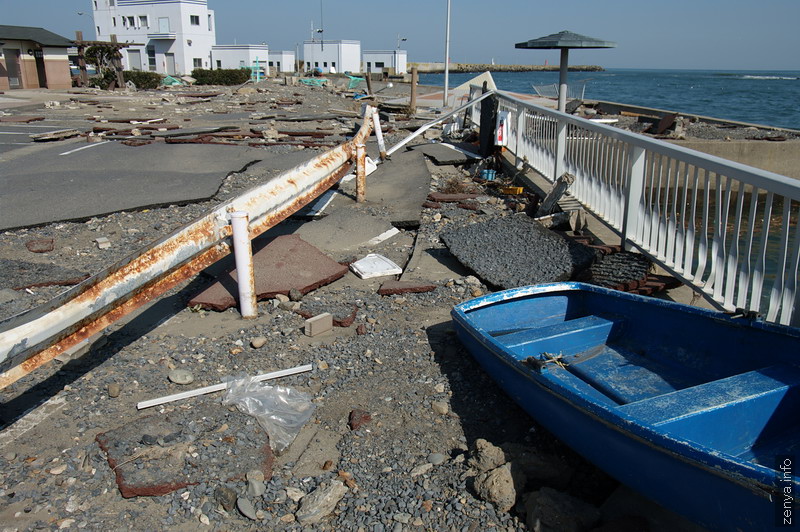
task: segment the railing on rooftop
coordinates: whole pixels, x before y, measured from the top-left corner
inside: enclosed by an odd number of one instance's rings
[[[620,234],[626,249],[636,248],[701,293],[719,308],[729,311],[740,309],[759,312],[767,320],[783,324],[800,325],[798,274],[800,259],[800,181],[594,122],[530,104],[498,90],[498,111],[508,111],[509,119],[506,129],[507,147],[516,157],[518,164],[530,167],[551,181],[567,171],[577,177],[569,192],[588,209]],[[472,123],[479,123],[480,106],[474,105],[471,112]],[[480,90],[473,86],[470,100]]]

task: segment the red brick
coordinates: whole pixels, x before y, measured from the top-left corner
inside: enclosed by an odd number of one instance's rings
[[[429,292],[434,290],[438,287],[431,283],[407,281],[399,281],[391,280],[383,283],[379,289],[378,294],[383,296],[390,295],[394,295],[406,293],[420,293]]]

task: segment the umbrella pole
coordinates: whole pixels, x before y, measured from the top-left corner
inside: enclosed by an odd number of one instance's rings
[[[558,99],[558,111],[565,112],[566,105],[567,87],[568,59],[569,49],[567,48],[561,48],[560,63],[559,88]]]

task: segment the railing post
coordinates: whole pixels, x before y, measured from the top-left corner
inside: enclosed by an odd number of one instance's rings
[[[240,311],[243,319],[257,318],[257,306],[255,288],[253,261],[251,243],[249,236],[249,214],[241,211],[235,211],[230,214],[231,221],[238,289]]]
[[[525,110],[524,106],[517,104],[516,107],[517,115],[515,137],[515,167],[521,170],[525,162],[521,153],[522,149],[522,140],[524,131],[525,119]]]
[[[623,215],[622,238],[621,243],[626,250],[630,251],[633,246],[629,242],[637,235],[640,207],[644,186],[645,168],[646,150],[638,146],[633,146],[631,152],[629,160],[629,177],[625,191],[625,199]]]
[[[362,203],[366,201],[366,146],[363,144],[356,144],[356,198],[358,203]]]
[[[568,125],[566,120],[563,117],[559,116],[557,120],[557,134],[555,160],[555,170],[551,180],[554,181],[565,172],[565,161],[566,151],[567,131]]]

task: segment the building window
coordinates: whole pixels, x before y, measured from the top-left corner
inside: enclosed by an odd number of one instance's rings
[[[277,68],[280,72],[281,68],[281,63],[279,60],[277,63]]]
[[[273,61],[269,61],[268,64],[269,67],[273,67],[274,65]]]
[[[332,62],[331,65],[333,68],[336,68],[336,62]]]
[[[202,68],[202,58],[193,58],[193,67],[196,68]]]
[[[146,15],[140,15],[139,18],[139,27],[148,28],[149,28],[149,23],[148,16]]]
[[[326,68],[327,68],[328,65],[327,62],[323,62],[323,67]]]
[[[319,66],[319,62],[315,62],[314,64],[315,68],[318,68]]]
[[[96,26],[96,35],[99,35],[100,33],[100,27],[98,26]]]
[[[200,19],[199,15],[190,15],[190,24],[194,26],[199,26],[200,24]]]
[[[367,66],[367,70],[368,72],[371,71],[371,62],[367,62],[366,64]]]
[[[113,27],[116,27],[117,25],[116,17],[112,17],[112,21]]]
[[[147,47],[146,51],[148,56],[148,69],[151,71],[157,71],[156,64],[156,56],[154,47]]]
[[[212,31],[212,17],[209,13],[208,18],[208,30],[211,31]]]
[[[109,0],[109,5],[110,7],[114,7],[115,5],[115,0]]]
[[[221,60],[216,60],[216,66],[219,70],[220,69],[222,68],[222,64]]]
[[[311,66],[310,62],[306,62],[306,69],[309,70],[310,70]]]
[[[240,68],[246,68],[246,64],[244,60],[240,60]]]
[[[94,9],[96,10],[98,9],[98,5],[96,0],[93,1]]]
[[[128,16],[127,19],[127,23],[128,27],[133,28],[135,28],[135,17],[133,16]]]

